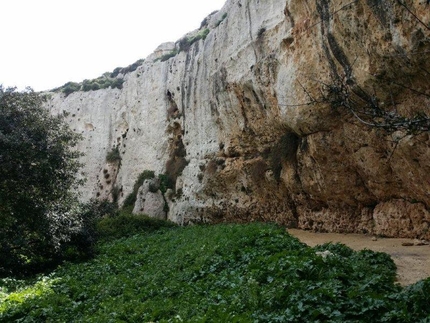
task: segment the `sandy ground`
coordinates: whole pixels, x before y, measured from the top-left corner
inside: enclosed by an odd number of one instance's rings
[[[350,247],[355,250],[368,249],[376,251],[388,253],[392,258],[397,266],[397,270],[398,282],[402,285],[408,285],[417,282],[418,280],[430,277],[430,245],[418,246],[403,246],[402,243],[411,243],[414,241],[410,239],[376,238],[376,242],[374,237],[366,235],[353,234],[318,233],[294,229],[288,229],[288,232],[310,246],[314,246],[328,242],[340,242]]]

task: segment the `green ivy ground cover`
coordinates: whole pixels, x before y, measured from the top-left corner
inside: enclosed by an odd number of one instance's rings
[[[368,251],[355,252],[343,245],[331,244],[310,248],[289,235],[284,229],[274,225],[260,224],[243,225],[223,225],[162,229],[156,232],[102,244],[97,257],[91,261],[79,264],[66,264],[49,275],[30,281],[7,279],[0,280],[0,322],[363,322],[430,322],[430,278],[405,288],[395,284],[395,265],[387,254]],[[329,250],[324,255],[319,252]]]

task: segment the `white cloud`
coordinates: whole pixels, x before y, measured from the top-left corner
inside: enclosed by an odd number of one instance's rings
[[[37,90],[45,90],[60,86],[69,81],[78,82],[96,77],[119,66],[126,66],[148,55],[160,44],[167,41],[175,41],[186,33],[199,27],[202,20],[212,11],[221,9],[226,0],[157,0],[153,1],[133,0],[112,1],[100,0],[78,0],[72,1],[50,0],[12,0],[1,4],[2,16],[0,23],[2,49],[0,51],[0,84],[22,88],[30,86]]]

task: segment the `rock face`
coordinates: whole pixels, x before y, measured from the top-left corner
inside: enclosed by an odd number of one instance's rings
[[[133,210],[133,214],[145,214],[151,217],[164,220],[167,218],[165,206],[166,203],[162,193],[159,189],[159,184],[154,180],[146,180],[140,188],[139,188],[136,201]]]
[[[83,160],[88,181],[82,192],[84,198],[112,196],[111,192],[117,192],[120,204],[132,190],[138,175],[145,169],[167,175],[176,186],[168,197],[168,218],[178,223],[234,221],[271,221],[306,229],[343,232],[365,232],[395,237],[430,238],[430,142],[428,130],[383,127],[384,115],[394,120],[398,116],[412,120],[415,115],[430,115],[430,40],[429,35],[430,7],[423,1],[360,0],[356,1],[326,0],[229,0],[222,9],[206,18],[200,28],[177,42],[161,45],[136,71],[119,76],[125,80],[122,89],[109,89],[69,94],[53,93],[46,106],[54,113],[66,113],[70,126],[85,137],[80,148],[87,154]],[[107,152],[118,147],[121,159],[117,166],[108,166],[113,179],[109,187],[102,184]],[[374,111],[388,111],[386,115]]]

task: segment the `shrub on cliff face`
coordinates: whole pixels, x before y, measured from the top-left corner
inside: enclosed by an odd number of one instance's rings
[[[188,50],[193,44],[201,39],[205,40],[210,31],[208,28],[205,28],[198,32],[195,36],[189,37],[185,37],[179,40],[179,51],[188,51]]]
[[[73,148],[80,141],[80,136],[71,131],[61,116],[52,116],[42,106],[43,97],[29,89],[22,93],[12,89],[3,89],[0,85],[0,245],[0,274],[23,272],[35,269],[52,260],[63,243],[69,239],[72,232],[79,227],[79,221],[75,216],[76,197],[69,192],[81,183],[75,176],[80,167],[79,158],[81,154]]]
[[[119,162],[121,161],[121,157],[120,154],[119,149],[120,148],[116,147],[107,153],[106,158],[106,162],[112,163]]]
[[[165,54],[158,59],[162,62],[166,61],[171,58],[177,55],[178,53],[178,52],[176,49],[172,51],[166,54]]]
[[[155,178],[155,174],[154,171],[146,170],[144,170],[138,177],[133,187],[133,192],[128,195],[124,201],[123,206],[124,208],[128,208],[133,207],[135,203],[137,198],[137,194],[140,187],[144,182],[145,180]]]

